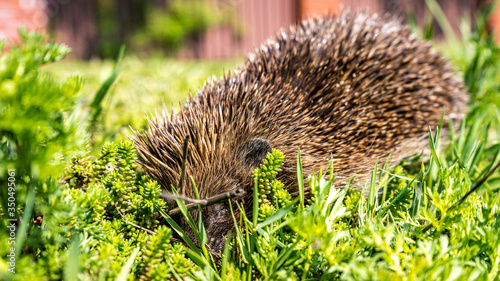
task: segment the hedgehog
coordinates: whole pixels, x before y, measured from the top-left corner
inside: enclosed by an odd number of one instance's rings
[[[134,141],[145,172],[167,190],[177,185],[182,171],[182,146],[185,138],[190,137],[184,171],[186,179],[192,178],[202,199],[236,189],[247,191],[243,197],[230,199],[242,203],[250,216],[253,192],[252,172],[272,149],[278,149],[287,156],[278,177],[292,194],[297,191],[297,152],[300,148],[303,171],[306,176],[333,162],[336,186],[341,186],[357,174],[353,187],[360,190],[377,162],[389,160],[394,165],[407,156],[424,151],[428,144],[428,129],[438,125],[444,113],[446,123],[459,123],[466,109],[467,97],[463,82],[444,58],[431,49],[430,44],[420,40],[399,20],[388,15],[380,16],[357,12],[346,11],[337,16],[328,15],[306,19],[286,29],[282,29],[247,57],[242,66],[218,79],[212,78],[176,112],[149,119],[147,128],[140,132],[134,130]],[[223,250],[226,235],[234,226],[228,200],[205,208],[201,215],[208,237],[207,245],[213,250]],[[191,179],[186,181],[179,195],[196,199]],[[181,227],[193,238],[192,232],[186,222],[182,220]]]

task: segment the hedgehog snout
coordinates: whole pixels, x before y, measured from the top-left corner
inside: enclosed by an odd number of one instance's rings
[[[207,243],[210,248],[211,249],[216,252],[224,250],[226,236],[229,230],[231,230],[234,224],[232,220],[231,212],[227,203],[220,203],[209,207],[204,211],[203,220],[204,225],[207,233],[209,233]]]

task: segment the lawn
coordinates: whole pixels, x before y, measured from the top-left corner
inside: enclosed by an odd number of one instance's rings
[[[102,104],[103,110],[99,125],[100,140],[102,146],[102,141],[113,141],[125,138],[126,134],[130,134],[129,125],[136,129],[146,124],[146,114],[151,115],[157,111],[160,115],[163,110],[170,111],[172,107],[178,109],[181,103],[185,101],[190,94],[195,95],[209,77],[215,77],[219,79],[224,72],[232,71],[240,62],[239,60],[225,61],[190,61],[170,59],[162,57],[150,58],[140,58],[130,55],[120,61],[118,67],[122,68],[115,82],[106,96]],[[104,61],[95,59],[90,61],[64,60],[56,64],[51,64],[46,67],[46,71],[58,77],[66,77],[70,75],[78,75],[83,77],[84,83],[79,101],[79,105],[83,107],[90,105],[95,95],[102,84],[111,74],[115,66],[115,62],[110,60]]]

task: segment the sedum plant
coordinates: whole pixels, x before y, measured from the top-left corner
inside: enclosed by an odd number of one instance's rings
[[[137,171],[137,156],[132,141],[105,144],[97,160],[88,154],[89,147],[84,114],[76,109],[83,80],[77,76],[57,78],[43,71],[43,66],[61,60],[69,51],[68,47],[47,42],[41,34],[20,30],[21,44],[12,46],[0,59],[0,171],[0,280],[105,280],[142,278],[147,280],[175,276],[191,276],[197,265],[185,257],[185,246],[171,243],[171,230],[160,226],[161,215],[154,210],[165,207],[165,202],[159,198],[161,192],[159,185]],[[158,250],[163,253],[158,259]]]

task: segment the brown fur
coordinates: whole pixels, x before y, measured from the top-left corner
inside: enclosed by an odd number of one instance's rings
[[[251,203],[253,183],[250,175],[256,163],[270,147],[280,149],[287,157],[280,177],[291,191],[296,188],[296,168],[297,149],[301,148],[302,164],[306,175],[327,165],[332,157],[337,175],[336,185],[340,185],[358,173],[357,186],[361,186],[374,166],[375,160],[384,161],[390,153],[393,164],[405,156],[420,152],[428,145],[428,128],[438,125],[444,107],[446,116],[460,121],[465,110],[467,98],[462,81],[454,73],[448,62],[430,48],[429,44],[418,40],[407,27],[388,17],[369,16],[362,13],[343,12],[340,16],[308,19],[288,29],[283,29],[259,48],[248,56],[242,67],[229,76],[210,81],[176,113],[149,122],[149,129],[142,134],[136,133],[136,145],[146,172],[166,188],[177,183],[181,172],[182,142],[187,135],[191,136],[186,167],[187,180],[192,176],[203,199],[231,189],[246,188],[245,204]],[[208,208],[203,215],[209,238],[209,245],[221,250],[224,234],[234,226],[226,204],[219,204]],[[194,192],[189,180],[180,194],[194,198]],[[257,147],[249,145],[257,139]]]

